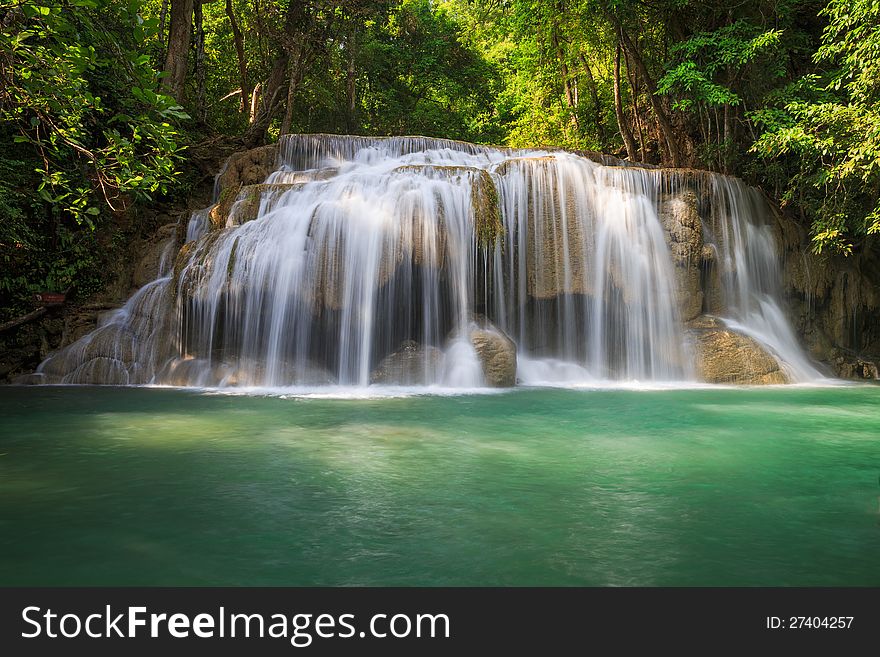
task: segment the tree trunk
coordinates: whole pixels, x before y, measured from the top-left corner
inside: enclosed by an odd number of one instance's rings
[[[302,61],[302,51],[296,53],[296,56],[290,59],[290,69],[286,101],[285,111],[280,130],[280,135],[290,134],[292,122],[295,97],[301,83],[303,70]]]
[[[724,122],[724,137],[722,149],[723,162],[722,173],[729,173],[728,158],[730,150],[729,146],[732,138],[732,125],[731,108],[729,104],[725,103],[723,112]]]
[[[44,306],[31,312],[4,323],[0,325],[0,332],[4,332],[11,329],[39,318],[47,312],[47,310]]]
[[[621,48],[618,43],[615,54],[614,65],[614,91],[615,113],[620,133],[624,143],[627,153],[627,157],[632,161],[636,161],[636,149],[632,133],[630,128],[626,121],[623,111],[620,80],[620,68]]]
[[[346,121],[349,134],[354,131],[356,124],[356,112],[357,106],[356,83],[357,79],[356,62],[357,45],[356,38],[356,30],[351,30],[348,37],[347,42],[348,57],[346,75],[347,112]]]
[[[162,0],[162,3],[160,11],[159,26],[159,37],[160,45],[164,58],[165,54],[166,39],[165,36],[166,20],[168,9],[168,0]]]
[[[171,6],[167,56],[164,70],[166,74],[162,82],[163,89],[178,101],[182,102],[184,94],[192,27],[192,20],[194,9],[194,0],[171,0]]]
[[[240,111],[245,115],[248,111],[248,102],[251,101],[251,90],[249,85],[246,56],[244,51],[243,36],[233,9],[232,0],[226,0],[225,7],[226,14],[230,22],[233,35],[233,40],[238,62],[239,74],[239,80],[241,88],[240,103]]]
[[[249,124],[253,124],[256,117],[257,108],[258,108],[261,96],[262,83],[258,82],[255,86],[251,94],[248,120],[249,118]]]
[[[607,143],[607,139],[606,130],[602,115],[602,109],[599,98],[597,85],[590,66],[582,52],[579,56],[585,73],[587,78],[588,87],[594,108],[594,119],[597,129],[600,146],[604,150]]]
[[[279,106],[280,101],[286,97],[287,101],[285,113],[281,127],[281,134],[288,134],[292,125],[293,109],[293,101],[306,69],[310,65],[315,54],[327,41],[333,17],[332,13],[319,16],[313,13],[316,9],[313,4],[302,0],[289,0],[284,29],[286,42],[281,53],[275,60],[269,78],[263,86],[258,107],[254,114],[254,120],[244,137],[246,145],[254,146],[264,142],[267,129]],[[282,93],[286,83],[286,93]]]
[[[571,120],[576,132],[577,136],[580,136],[580,127],[576,109],[577,103],[576,92],[573,87],[569,69],[565,59],[565,55],[558,38],[557,29],[554,25],[551,35],[552,44],[557,56],[563,81],[566,103],[571,113]]]
[[[299,0],[290,0],[285,22],[285,31],[291,45],[285,47],[287,55],[289,69],[285,111],[280,130],[281,135],[289,134],[292,122],[293,112],[293,102],[301,80],[306,56],[306,41],[310,32],[309,28],[312,23],[311,19],[309,3]]]
[[[638,139],[639,157],[640,161],[647,162],[646,149],[646,142],[642,124],[641,112],[638,101],[640,91],[637,79],[628,57],[625,57],[627,68],[627,77],[631,91],[631,96],[633,117],[633,121]]]
[[[289,58],[286,53],[278,57],[274,63],[269,77],[262,87],[258,102],[253,114],[253,120],[243,139],[246,147],[251,148],[261,145],[265,142],[266,132],[277,109],[280,101],[288,67]]]
[[[205,105],[205,36],[203,22],[203,0],[194,0],[194,15],[195,31],[196,53],[196,71],[197,89],[196,114],[200,119],[204,120],[206,114]]]
[[[645,65],[635,45],[622,27],[617,23],[619,39],[628,57],[633,63],[635,68],[645,87],[653,109],[667,145],[671,160],[671,164],[676,167],[681,166],[682,162],[681,150],[676,138],[671,124],[656,93],[656,86]]]

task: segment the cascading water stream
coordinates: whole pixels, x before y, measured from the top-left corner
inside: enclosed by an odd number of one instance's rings
[[[499,367],[512,365],[522,384],[622,381],[688,381],[696,379],[686,328],[696,314],[716,314],[731,328],[758,341],[782,363],[791,381],[809,380],[821,376],[802,351],[782,310],[778,263],[767,207],[758,192],[731,178],[704,174],[696,184],[675,172],[603,165],[575,153],[503,149],[417,137],[381,138],[300,135],[283,138],[275,169],[262,184],[242,188],[218,226],[215,207],[192,214],[174,271],[166,264],[158,281],[142,289],[104,326],[40,365],[47,381],[231,386],[364,385],[377,382],[475,387],[494,381]],[[719,304],[710,309],[699,286],[700,249],[716,253]],[[685,190],[710,208],[688,224],[668,208],[697,206],[680,200]],[[112,346],[88,347],[102,331]],[[94,359],[105,358],[98,375]],[[503,360],[507,343],[514,355]]]
[[[802,349],[781,305],[782,293],[781,271],[767,203],[758,190],[747,186],[737,179],[725,176],[712,176],[710,189],[712,210],[709,229],[713,244],[722,262],[721,280],[725,309],[721,316],[728,326],[753,338],[766,347],[776,356],[793,381],[807,381],[825,378]]]
[[[682,338],[675,307],[672,264],[658,215],[652,176],[648,172],[604,167],[574,155],[556,154],[552,156],[509,159],[500,166],[500,183],[506,243],[503,251],[495,256],[495,279],[507,281],[504,293],[496,295],[495,315],[503,328],[530,352],[552,357],[536,363],[527,353],[521,361],[521,374],[525,381],[546,382],[569,379],[683,380],[691,374],[682,354]],[[574,362],[585,367],[572,368]]]

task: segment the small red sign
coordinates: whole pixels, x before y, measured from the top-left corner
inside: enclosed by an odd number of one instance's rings
[[[59,305],[65,303],[66,296],[64,293],[48,292],[42,292],[35,295],[37,301],[46,306]]]

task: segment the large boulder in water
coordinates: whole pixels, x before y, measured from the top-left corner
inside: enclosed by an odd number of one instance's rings
[[[789,382],[787,375],[780,369],[779,362],[757,342],[751,338],[727,328],[715,318],[702,317],[688,325],[695,349],[695,370],[700,379],[709,383],[756,384],[781,384]]]
[[[510,387],[516,384],[517,358],[516,345],[507,335],[489,323],[472,328],[469,335],[470,340],[482,365],[485,380],[488,385],[494,387]]]
[[[701,285],[701,265],[703,258],[703,243],[702,222],[699,214],[696,194],[690,189],[662,198],[660,205],[660,219],[665,231],[674,267],[676,293],[681,321],[690,321],[700,314],[703,303],[703,291]]]
[[[408,385],[423,385],[433,382],[441,368],[443,355],[441,350],[432,346],[425,346],[411,340],[407,340],[394,352],[385,357],[371,374],[370,381],[375,384]]]

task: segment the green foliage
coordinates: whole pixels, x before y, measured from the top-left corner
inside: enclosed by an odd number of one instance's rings
[[[765,30],[744,20],[740,20],[711,32],[701,32],[688,39],[673,46],[672,53],[680,61],[671,67],[658,82],[658,93],[678,96],[672,107],[682,110],[692,109],[698,102],[710,106],[739,105],[743,99],[729,87],[743,73],[743,69],[780,45],[781,30],[775,29]],[[784,76],[784,70],[776,64],[773,72],[779,77]]]
[[[390,14],[386,23],[374,29],[363,46],[364,84],[369,93],[362,95],[360,106],[362,119],[361,130],[369,134],[417,134],[478,141],[493,141],[501,136],[492,129],[491,120],[494,72],[490,65],[458,39],[458,27],[451,14],[441,8],[433,8],[427,0],[406,0]]]
[[[3,57],[0,119],[15,127],[14,141],[29,143],[39,154],[41,180],[37,190],[41,198],[78,222],[91,224],[105,206],[114,209],[121,207],[124,193],[148,199],[151,193],[164,192],[173,175],[175,157],[179,149],[171,121],[186,116],[171,99],[156,92],[156,76],[147,57],[136,50],[156,25],[137,16],[137,2],[115,2],[111,0],[65,0],[51,3],[44,0],[28,0],[22,3],[1,3],[0,8],[11,28],[2,32],[0,47]],[[116,26],[127,25],[131,30],[122,36]]]
[[[880,232],[880,4],[871,0],[832,0],[821,13],[830,19],[814,57],[816,64],[826,68],[822,73],[807,76],[776,99],[775,106],[755,113],[754,118],[764,129],[752,150],[765,158],[784,159],[790,163],[791,175],[783,194],[783,201],[800,205],[812,219],[813,243],[815,252],[851,253],[857,243],[868,235]]]
[[[180,107],[158,91],[158,77],[147,56],[139,51],[156,29],[155,23],[138,16],[138,2],[123,0],[0,0],[0,157],[0,209],[5,219],[0,225],[0,256],[4,264],[0,287],[6,309],[25,308],[31,292],[42,289],[64,290],[75,284],[82,292],[92,286],[90,279],[100,278],[93,228],[105,222],[109,212],[125,210],[132,202],[164,193],[173,181],[181,147],[174,122],[187,117]]]
[[[367,134],[420,134],[515,146],[559,146],[603,151],[645,162],[704,167],[742,175],[800,211],[812,228],[815,250],[849,253],[880,229],[880,7],[876,0],[744,0],[732,6],[693,0],[333,0],[221,0],[200,5],[190,46],[170,51],[187,53],[189,68],[180,106],[159,90],[159,75],[169,51],[169,3],[155,0],[0,0],[0,305],[6,315],[26,308],[32,291],[73,287],[82,295],[99,286],[103,265],[130,204],[190,192],[201,174],[195,166],[178,178],[183,145],[220,134],[246,136],[258,124],[257,140],[277,138],[281,130]],[[272,108],[264,125],[251,116],[252,104]]]
[[[461,38],[484,57],[498,74],[492,117],[501,142],[510,146],[550,145],[597,150],[616,150],[620,145],[614,129],[613,93],[610,78],[613,47],[609,29],[590,2],[533,2],[521,0],[500,3],[492,0],[448,0],[442,4],[464,28]]]

